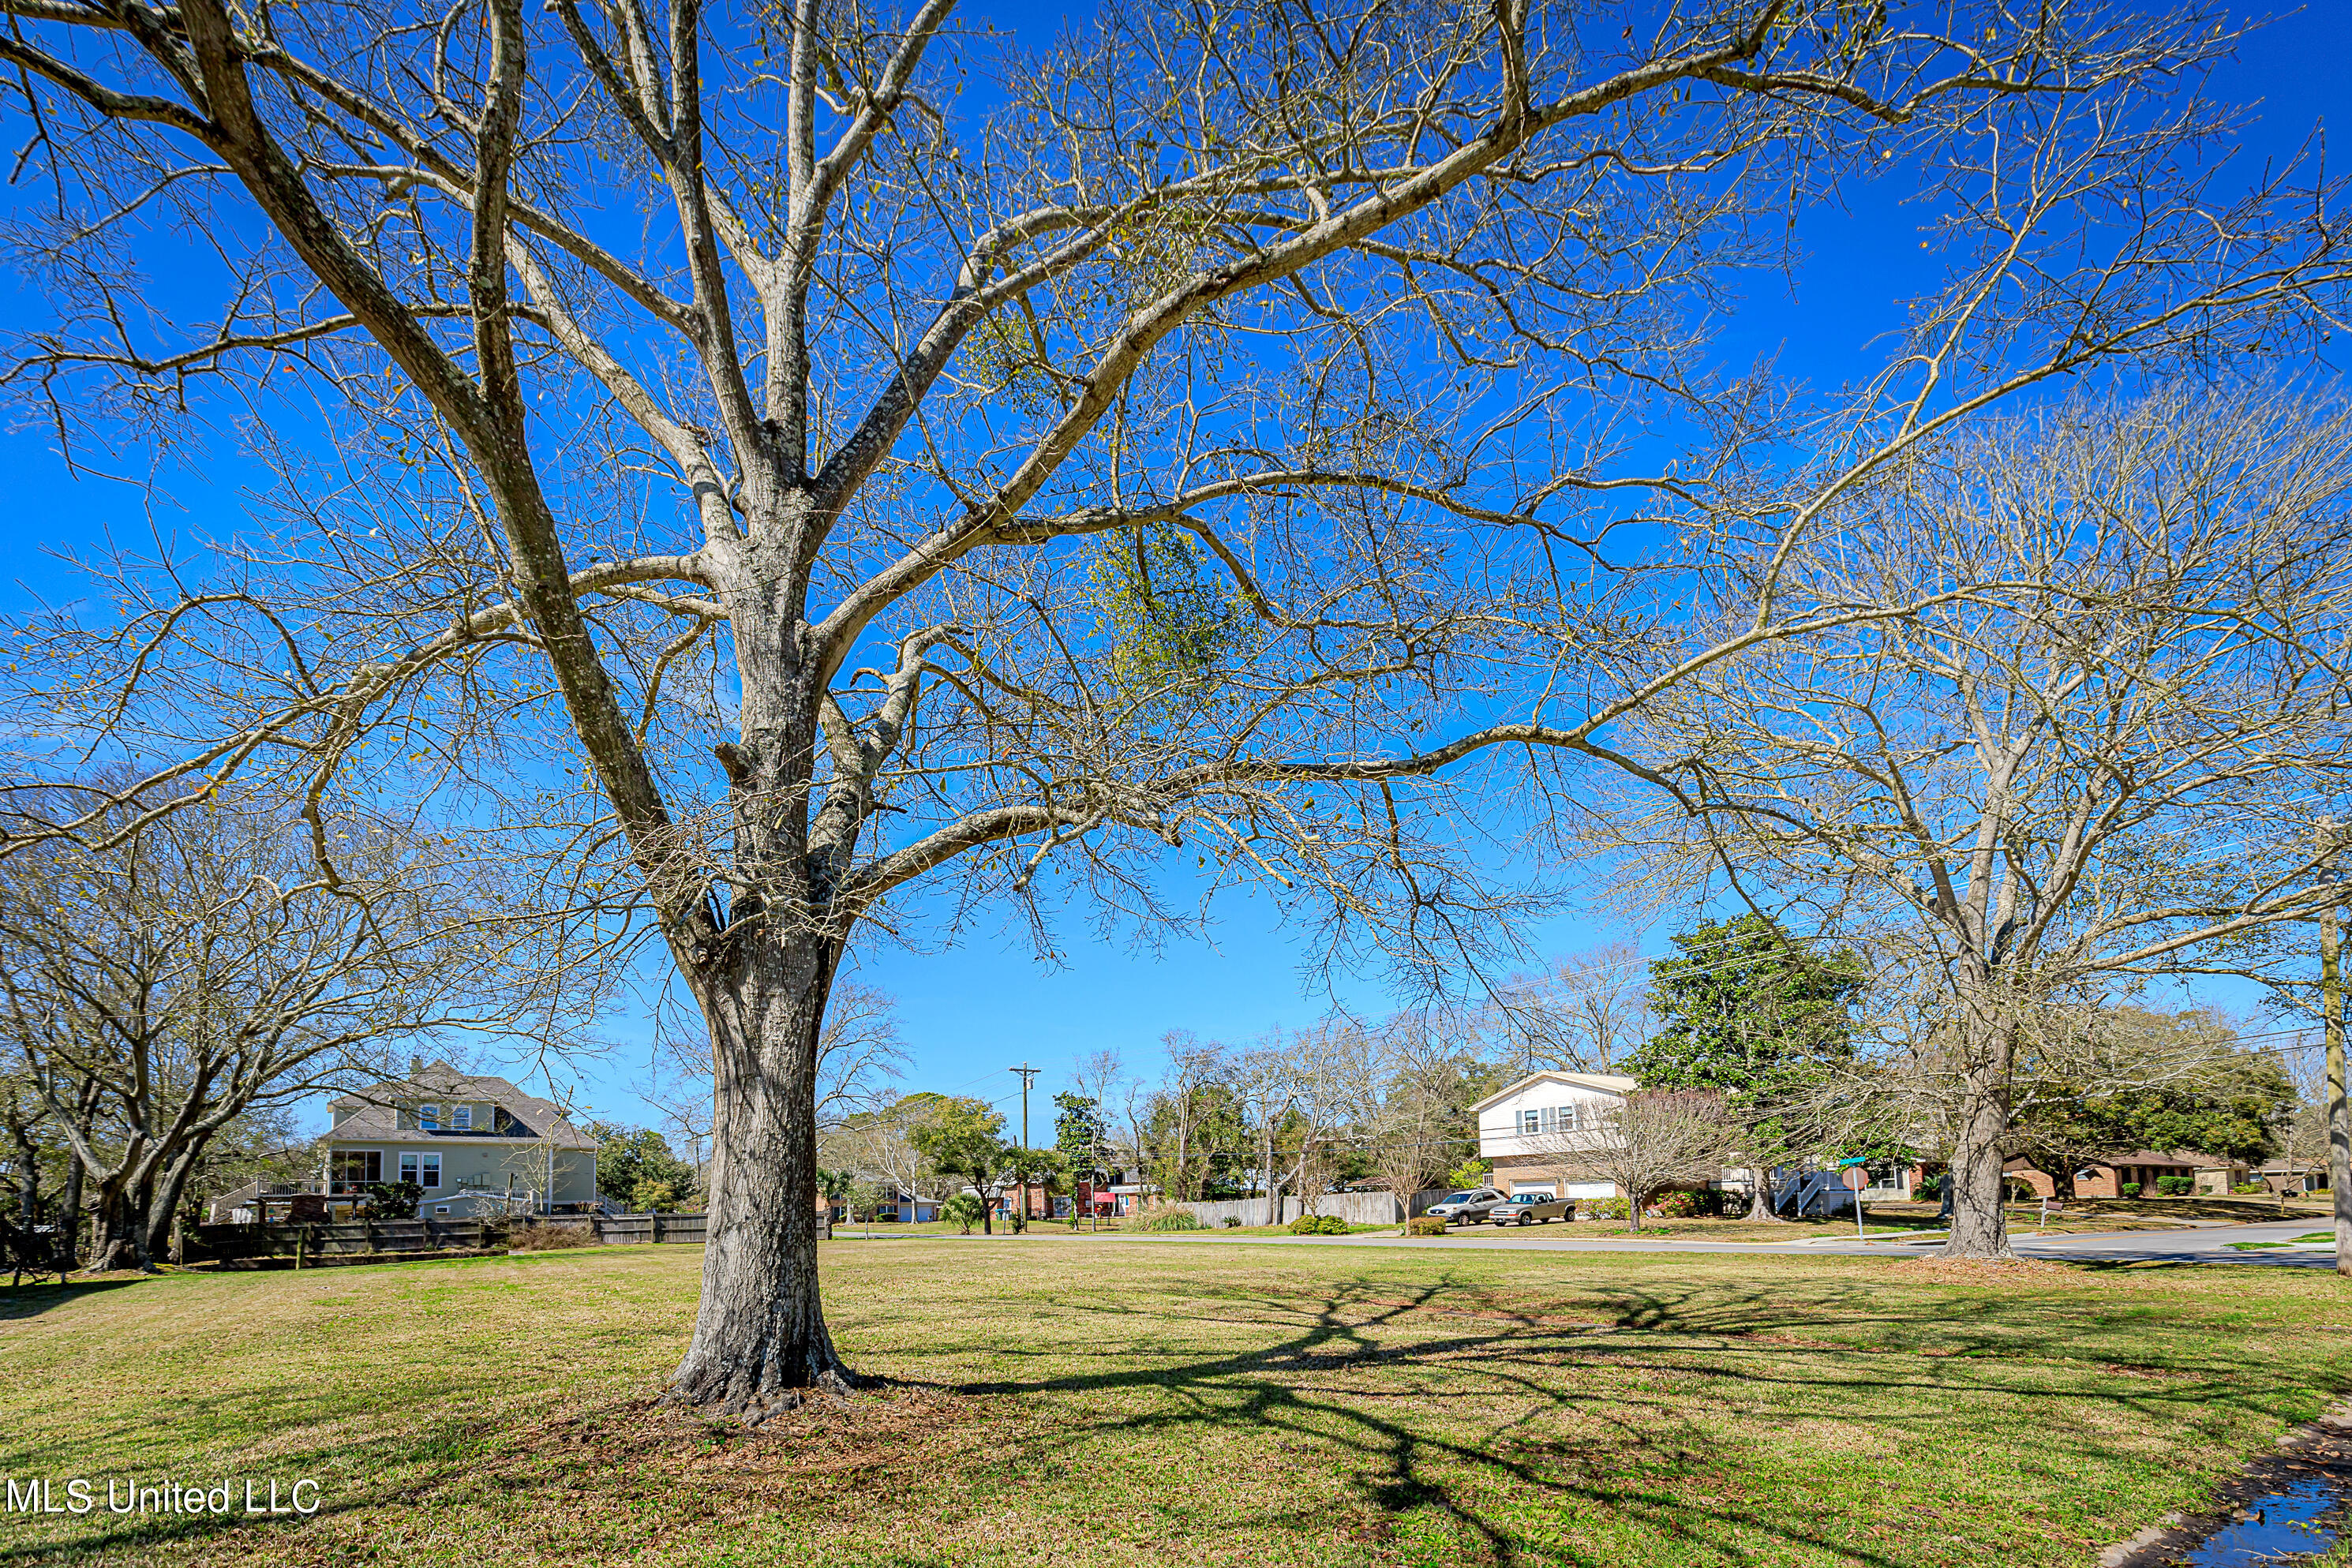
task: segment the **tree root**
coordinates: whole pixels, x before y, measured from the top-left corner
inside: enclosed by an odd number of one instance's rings
[[[877,1380],[859,1378],[835,1368],[820,1371],[810,1386],[752,1390],[731,1385],[722,1396],[702,1397],[673,1385],[658,1400],[660,1406],[739,1420],[746,1429],[755,1429],[779,1416],[820,1402],[835,1409],[845,1408],[859,1387],[875,1385]]]

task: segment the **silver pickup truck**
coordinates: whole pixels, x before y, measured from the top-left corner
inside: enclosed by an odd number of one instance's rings
[[[1526,1193],[1513,1196],[1507,1201],[1494,1205],[1487,1212],[1487,1218],[1497,1226],[1516,1224],[1522,1226],[1555,1219],[1572,1220],[1574,1216],[1574,1201],[1559,1199],[1538,1193]]]

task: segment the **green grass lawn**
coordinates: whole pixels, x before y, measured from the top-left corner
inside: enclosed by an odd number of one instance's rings
[[[1963,1266],[1864,1259],[914,1239],[826,1248],[829,1314],[847,1355],[888,1385],[844,1408],[807,1408],[751,1435],[653,1405],[692,1320],[699,1249],[614,1249],[417,1265],[213,1275],[0,1297],[0,1469],[11,1478],[232,1479],[317,1478],[325,1505],[314,1518],[211,1521],[0,1514],[0,1563],[880,1564],[2075,1564],[2176,1506],[2341,1390],[2352,1300],[2331,1275],[2284,1270]]]

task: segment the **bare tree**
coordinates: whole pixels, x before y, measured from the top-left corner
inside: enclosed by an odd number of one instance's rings
[[[1637,942],[1622,940],[1565,956],[1555,962],[1549,974],[1528,978],[1508,988],[1496,1010],[1501,1016],[1497,1027],[1508,1043],[1503,1055],[1508,1071],[1516,1076],[1547,1069],[1604,1074],[1615,1071],[1612,1064],[1646,1038],[1651,1021],[1648,974]]]
[[[1199,1040],[1190,1030],[1178,1030],[1162,1036],[1168,1066],[1146,1102],[1139,1139],[1148,1170],[1166,1198],[1181,1202],[1200,1200],[1221,1158],[1231,1154],[1232,1134],[1239,1134],[1237,1096],[1231,1082],[1232,1060],[1222,1042]]]
[[[931,1166],[915,1141],[914,1133],[933,1106],[930,1098],[912,1095],[895,1103],[854,1113],[821,1133],[821,1147],[832,1166],[851,1171],[874,1185],[908,1198],[945,1199],[959,1186]]]
[[[1257,1137],[1256,1169],[1265,1195],[1265,1224],[1271,1226],[1281,1223],[1283,1181],[1277,1174],[1277,1143],[1300,1103],[1303,1087],[1297,1051],[1276,1033],[1234,1054],[1230,1068],[1231,1081],[1245,1117]]]
[[[1320,908],[1335,943],[1382,946],[1424,977],[1507,936],[1513,902],[1475,877],[1451,811],[1575,758],[1688,669],[1823,622],[1780,609],[1775,554],[1904,446],[2041,379],[2222,340],[2294,347],[2314,294],[2336,279],[2335,219],[2301,192],[2209,201],[2198,168],[2216,118],[2176,95],[2232,41],[2199,14],[2149,19],[2080,0],[2026,10],[1969,5],[1937,29],[1832,0],[1705,0],[1599,28],[1571,10],[1259,0],[1239,10],[1113,6],[1087,42],[1003,70],[1008,101],[989,120],[953,103],[949,0],[888,21],[846,0],[808,0],[778,16],[496,1],[459,12],[0,0],[16,24],[0,48],[38,112],[22,127],[57,210],[28,241],[56,309],[14,371],[79,459],[110,438],[173,440],[213,388],[282,444],[276,508],[193,595],[184,570],[109,570],[128,622],[58,643],[76,673],[51,717],[155,756],[191,799],[236,771],[278,770],[310,791],[362,764],[472,794],[497,832],[539,845],[560,894],[647,919],[704,1015],[718,1066],[706,1288],[675,1396],[759,1417],[845,1375],[819,1309],[813,1214],[817,1058],[830,987],[856,932],[899,889],[936,881],[1024,903],[1059,873],[1139,919],[1161,920],[1160,857],[1190,847],[1213,883],[1252,878]],[[1912,337],[1827,439],[1764,382],[1696,371],[1729,271],[1766,258],[1787,213],[1869,170],[1917,187],[1949,277],[1916,308]],[[1712,644],[1688,646],[1674,595],[1620,572],[1601,537],[1652,502],[1704,515],[1651,565],[1748,566],[1754,614]],[[126,281],[193,251],[227,282],[215,320],[179,329]],[[1755,471],[1766,442],[1795,425],[1837,459],[1790,491]],[[298,438],[296,387],[323,400],[342,444],[323,456]],[[1695,433],[1663,469],[1629,456],[1633,431]],[[1528,714],[1463,727],[1458,702]]]
[[[1342,1026],[1330,1030],[1325,1047],[1326,1075],[1333,1094],[1347,1105],[1346,1129],[1370,1162],[1377,1185],[1395,1199],[1401,1222],[1411,1220],[1413,1197],[1427,1188],[1451,1163],[1451,1148],[1461,1134],[1454,1099],[1453,1064],[1445,1059],[1439,1041],[1408,1015],[1374,1028]]]
[[[1611,831],[1662,889],[1712,886],[1790,916],[1867,936],[1885,981],[1920,995],[1917,1065],[1949,1104],[1956,1197],[1949,1255],[2004,1255],[2001,1163],[2013,1134],[2015,1070],[2026,1041],[2058,1042],[2074,1010],[2154,977],[2273,971],[2298,957],[2287,940],[2316,906],[2315,820],[2350,783],[2344,685],[2332,654],[2352,625],[2351,421],[2341,403],[2274,391],[2193,388],[2127,405],[2074,404],[1913,456],[1828,537],[1786,563],[1790,593],[1845,603],[1874,593],[1910,602],[1962,580],[1973,585],[1936,613],[1718,666],[1649,707],[1635,756],[1669,804]]]
[[[509,915],[463,865],[388,827],[348,819],[341,873],[331,886],[312,877],[307,848],[266,801],[218,798],[153,821],[108,852],[85,852],[60,839],[0,862],[0,1008],[26,1070],[94,1188],[93,1269],[149,1268],[161,1255],[188,1181],[223,1129],[319,1092],[386,1076],[395,1051],[445,1030],[554,1039],[593,1014],[601,995],[593,973],[563,966],[560,938],[533,917]]]
[[[1626,1194],[1631,1228],[1639,1230],[1644,1207],[1660,1190],[1675,1185],[1704,1182],[1718,1176],[1738,1136],[1739,1125],[1717,1095],[1705,1090],[1633,1093],[1600,1114],[1598,1127],[1542,1134],[1532,1145],[1564,1161],[1573,1160],[1614,1183]]]

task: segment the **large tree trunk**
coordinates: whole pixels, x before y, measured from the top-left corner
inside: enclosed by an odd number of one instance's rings
[[[168,1255],[173,1263],[181,1262],[173,1225],[190,1177],[199,1163],[209,1134],[199,1134],[193,1136],[163,1169],[163,1175],[149,1197],[142,1220],[142,1247],[148,1259]]]
[[[19,1228],[28,1234],[37,1222],[39,1175],[36,1147],[19,1130],[12,1129],[16,1148],[17,1222]]]
[[[67,1155],[68,1169],[60,1198],[58,1222],[62,1230],[64,1260],[69,1271],[79,1264],[82,1219],[81,1208],[84,1185],[84,1166],[69,1149]]]
[[[1783,1221],[1778,1212],[1773,1194],[1773,1167],[1752,1167],[1750,1208],[1747,1217],[1749,1220]]]
[[[88,1271],[101,1272],[127,1270],[152,1271],[152,1266],[142,1247],[142,1228],[131,1194],[120,1177],[102,1181],[92,1209],[93,1233]]]
[[[844,1394],[852,1379],[830,1339],[821,1307],[816,1254],[814,1082],[819,1033],[839,954],[838,944],[820,936],[771,932],[748,936],[728,970],[707,980],[703,1003],[715,1060],[714,1152],[701,1299],[692,1343],[673,1378],[670,1399],[742,1416],[751,1424],[799,1405],[812,1388]]]
[[[2015,1040],[2014,1026],[1985,1009],[1972,1009],[1961,1065],[1962,1095],[1948,1184],[1952,1193],[1949,1236],[1939,1255],[1949,1258],[1995,1259],[2013,1257],[2006,1229],[2004,1151],[2011,1129],[2011,1082]]]

